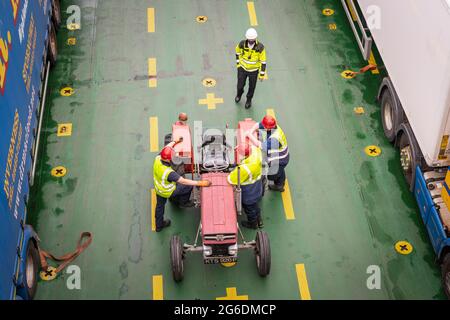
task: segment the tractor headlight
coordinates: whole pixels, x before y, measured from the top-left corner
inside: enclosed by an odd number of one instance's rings
[[[238,250],[238,246],[237,243],[228,247],[228,251],[229,255],[233,256],[237,255]]]
[[[203,245],[203,250],[204,256],[211,256],[212,254],[212,248],[211,246],[207,246]]]

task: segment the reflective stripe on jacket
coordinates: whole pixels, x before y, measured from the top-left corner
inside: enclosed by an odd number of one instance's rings
[[[242,161],[242,163],[238,166],[241,168],[240,173],[240,178],[242,186],[253,184],[261,179],[262,173],[262,154],[261,149],[254,146],[252,146],[252,151],[250,156]],[[233,185],[238,185],[238,168],[236,167],[228,176],[228,182]]]

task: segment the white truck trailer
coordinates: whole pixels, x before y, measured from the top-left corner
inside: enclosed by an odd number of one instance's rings
[[[371,58],[372,49],[376,46],[385,66],[387,73],[380,86],[378,97],[380,102],[383,128],[387,139],[399,148],[401,163],[405,177],[414,193],[423,219],[442,270],[442,278],[446,294],[450,297],[450,174],[447,169],[450,163],[450,0],[341,0],[363,56],[367,60]]]

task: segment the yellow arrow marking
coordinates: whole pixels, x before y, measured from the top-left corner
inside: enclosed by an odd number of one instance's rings
[[[199,99],[198,103],[201,105],[207,105],[209,110],[217,109],[216,108],[216,104],[223,104],[224,102],[225,101],[221,98],[216,98],[214,93],[208,93],[206,99]]]
[[[148,68],[149,82],[149,86],[150,88],[154,88],[157,87],[157,68],[156,64],[157,62],[156,58],[149,58],[148,61]]]
[[[252,2],[247,2],[247,6],[250,20],[250,25],[253,26],[258,26],[258,24],[255,7],[253,0]]]
[[[153,8],[148,8],[147,12],[148,20],[148,32],[150,33],[154,33],[155,31],[155,9]]]
[[[230,288],[226,288],[226,293],[228,294],[224,297],[217,297],[216,300],[249,300],[249,299],[248,295],[244,295],[238,296],[236,287],[232,287]]]
[[[149,118],[150,132],[150,152],[158,152],[159,150],[159,136],[158,121],[158,117],[151,117]]]
[[[311,297],[306,273],[305,266],[304,264],[296,264],[295,267],[296,267],[296,271],[299,289],[300,296],[301,300],[311,300]]]
[[[153,300],[164,300],[163,283],[163,276],[161,275],[155,275],[152,277],[153,293]]]

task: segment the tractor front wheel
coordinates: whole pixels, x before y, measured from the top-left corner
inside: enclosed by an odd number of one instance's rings
[[[182,242],[179,236],[175,235],[171,237],[170,246],[170,253],[171,263],[173,278],[176,282],[179,282],[183,280],[184,274],[184,265],[183,258],[184,260],[183,246]]]
[[[262,231],[258,231],[256,235],[256,246],[255,251],[256,261],[258,272],[261,277],[265,277],[270,273],[271,263],[271,255],[270,244],[268,236],[266,232]]]

